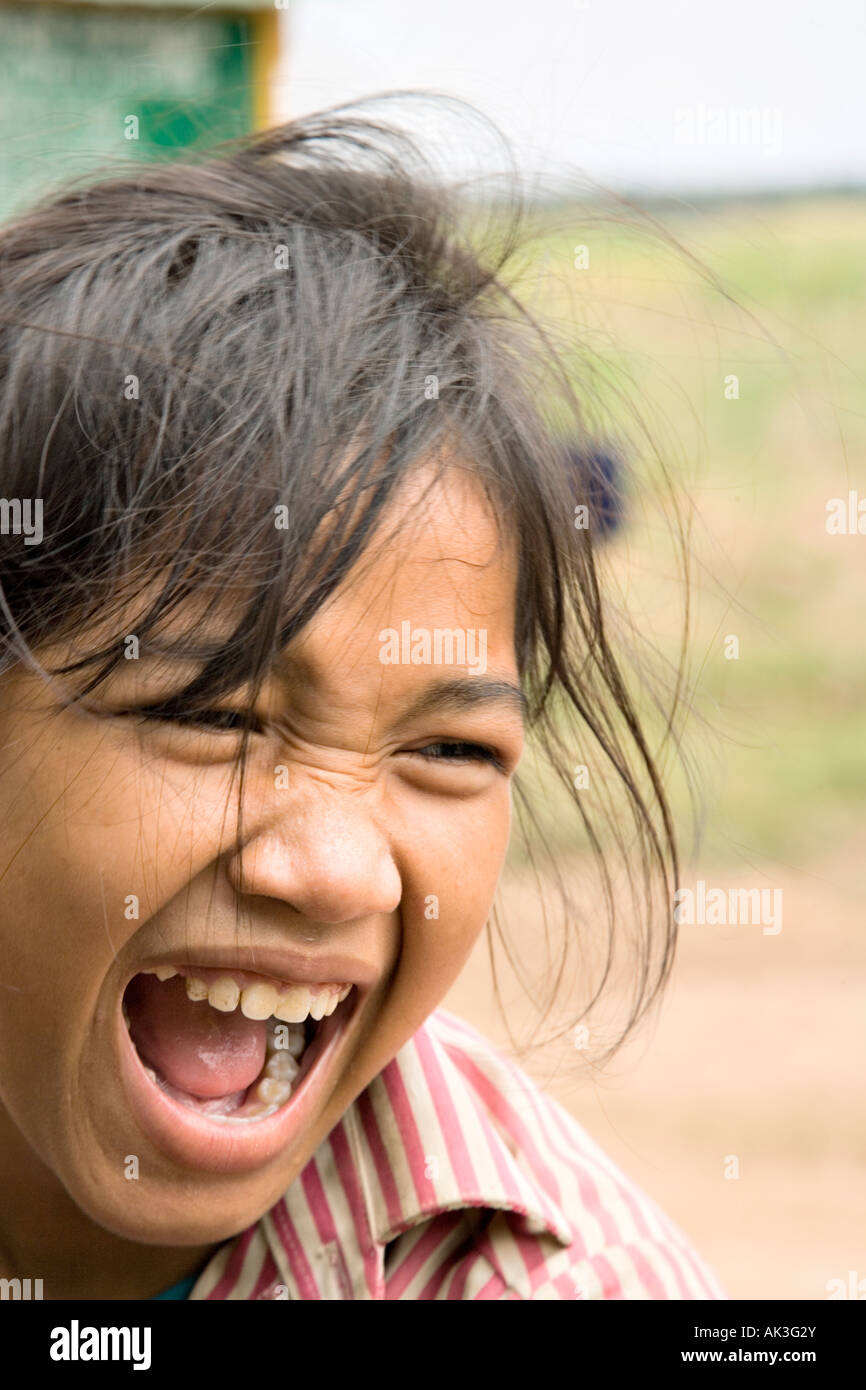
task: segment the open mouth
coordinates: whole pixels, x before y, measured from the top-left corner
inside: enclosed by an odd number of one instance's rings
[[[241,971],[192,966],[148,968],[133,977],[124,991],[122,1012],[129,1038],[150,1084],[165,1096],[205,1119],[231,1125],[249,1125],[275,1115],[293,1099],[354,1010],[356,988],[350,983],[328,982],[300,984]]]

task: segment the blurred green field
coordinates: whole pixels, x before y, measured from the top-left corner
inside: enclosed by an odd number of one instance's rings
[[[540,314],[553,320],[579,393],[598,432],[620,442],[633,469],[629,523],[608,548],[605,567],[643,633],[674,661],[682,618],[682,587],[667,534],[660,460],[674,480],[688,519],[693,610],[689,678],[695,713],[686,730],[686,752],[699,769],[706,818],[701,851],[720,864],[756,860],[794,861],[821,855],[853,832],[866,804],[866,650],[862,618],[866,596],[866,536],[827,534],[826,501],[856,488],[866,497],[866,344],[861,328],[866,312],[866,200],[852,197],[666,210],[656,226],[558,210],[536,221],[536,262],[527,264],[518,288]],[[574,815],[551,815],[550,832],[557,850],[580,846]],[[672,770],[673,798],[689,850],[689,808],[684,779]],[[740,657],[726,660],[725,638],[737,637]],[[654,460],[639,434],[644,423],[658,452]]]

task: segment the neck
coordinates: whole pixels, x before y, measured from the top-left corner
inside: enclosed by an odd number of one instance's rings
[[[0,1212],[0,1278],[42,1279],[45,1299],[112,1300],[138,1300],[150,1298],[181,1279],[198,1271],[217,1245],[165,1247],[137,1243],[118,1236],[94,1223],[72,1200],[62,1185],[31,1149],[4,1108],[0,1106],[0,1187],[4,1198]]]

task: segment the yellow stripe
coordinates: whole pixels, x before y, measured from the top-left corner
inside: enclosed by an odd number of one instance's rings
[[[279,14],[274,8],[254,12],[250,17],[252,48],[252,86],[253,128],[257,130],[269,127],[275,120],[274,86],[279,55]]]

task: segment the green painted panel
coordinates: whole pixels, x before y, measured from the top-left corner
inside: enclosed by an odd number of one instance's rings
[[[9,216],[68,176],[97,169],[110,171],[112,161],[170,157],[170,150],[239,135],[252,128],[252,19],[239,15],[131,10],[120,12],[31,3],[26,5],[0,5],[0,217]]]

